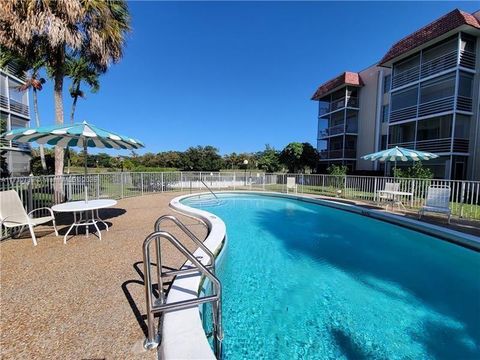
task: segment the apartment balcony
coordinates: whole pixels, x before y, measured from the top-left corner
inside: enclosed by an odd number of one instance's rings
[[[475,53],[464,50],[460,52],[460,59],[459,59],[457,50],[454,50],[422,64],[394,75],[392,79],[392,89],[395,89],[431,76],[454,68],[458,66],[469,69],[475,69],[475,64],[476,60]]]
[[[415,150],[426,151],[428,152],[439,153],[451,152],[451,138],[443,138],[441,139],[437,139],[425,140],[414,142],[409,142],[390,144],[387,146],[390,148],[397,146]],[[469,149],[469,140],[457,138],[453,140],[453,152],[464,153],[468,153]]]
[[[392,123],[404,120],[408,120],[453,111],[455,108],[455,97],[453,96],[438,99],[412,106],[396,110],[390,112],[389,122]],[[472,112],[472,99],[467,97],[457,96],[457,111]]]
[[[26,74],[24,73],[20,75],[19,76],[17,66],[11,63],[10,63],[5,67],[3,69],[4,71],[9,74],[15,77],[20,80],[25,82],[26,80]]]
[[[324,150],[320,151],[320,159],[323,160],[344,159],[355,159],[356,157],[356,150],[354,149],[340,149],[336,150]]]
[[[326,129],[319,130],[318,135],[318,139],[324,139],[333,136],[347,134],[351,134],[356,135],[358,132],[358,127],[356,123],[354,124],[347,124],[347,128],[345,130],[344,124],[340,124]]]
[[[29,117],[29,106],[25,104],[19,102],[12,99],[8,99],[5,95],[0,95],[0,108],[6,109],[16,113],[24,116]]]
[[[331,112],[332,112],[345,108],[345,107],[350,108],[358,109],[358,107],[359,101],[357,97],[345,97],[335,100],[328,104],[327,103],[320,107],[319,112],[319,117]]]
[[[22,143],[14,141],[9,141],[4,139],[0,139],[0,148],[5,149],[22,151],[29,152],[31,151],[31,146],[27,143]]]

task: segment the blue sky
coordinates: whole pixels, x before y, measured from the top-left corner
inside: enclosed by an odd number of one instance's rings
[[[145,142],[147,148],[139,153],[172,150],[182,150],[194,145],[214,145],[223,153],[259,151],[269,144],[280,150],[289,142],[295,141],[316,143],[317,120],[317,105],[309,99],[318,85],[345,70],[360,71],[379,60],[394,42],[457,7],[471,13],[480,7],[477,2],[273,2],[130,2],[133,32],[129,35],[124,59],[101,78],[101,90],[96,94],[87,93],[87,100],[79,100],[75,121],[86,120],[100,127],[137,138]],[[50,81],[40,95],[40,110],[43,124],[52,124],[54,119],[52,87]],[[71,98],[65,95],[65,120],[69,121]]]

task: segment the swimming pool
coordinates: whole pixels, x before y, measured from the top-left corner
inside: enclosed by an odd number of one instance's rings
[[[285,359],[306,358],[387,358],[391,359],[420,358],[479,358],[480,351],[480,254],[476,252],[409,229],[349,212],[298,200],[259,195],[219,194],[220,201],[200,201],[196,198],[183,199],[182,204],[205,210],[220,217],[227,225],[228,241],[217,272],[223,285],[224,358],[228,359],[253,358]]]

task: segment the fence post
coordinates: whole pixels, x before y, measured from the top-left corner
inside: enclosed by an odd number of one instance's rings
[[[141,181],[141,194],[144,195],[144,176],[143,172],[140,173]]]
[[[236,188],[236,172],[234,172],[233,175],[233,190],[237,189]]]
[[[179,190],[183,191],[183,174],[184,173],[180,172],[180,187],[181,189]]]
[[[100,174],[97,174],[97,199],[101,198],[100,197]]]
[[[414,204],[415,188],[415,181],[413,178],[411,181],[411,193],[412,193],[410,201],[410,207],[413,208]]]
[[[374,182],[374,195],[373,200],[375,204],[377,201],[377,181],[378,179],[375,175]]]
[[[304,192],[304,175],[302,172],[301,176],[302,182],[302,188],[300,189],[302,189],[301,193],[303,194]]]
[[[28,194],[28,211],[32,211],[33,209],[33,174],[31,173],[29,177]]]
[[[124,173],[122,172],[120,173],[121,191],[121,197],[123,200],[124,196]]]
[[[163,194],[164,190],[164,172],[162,172],[161,175],[161,191]]]
[[[465,194],[465,183],[466,182],[462,181],[461,192],[460,209],[460,218],[463,218],[463,209]]]

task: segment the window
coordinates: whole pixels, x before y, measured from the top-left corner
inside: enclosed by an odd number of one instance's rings
[[[357,133],[358,129],[358,112],[355,110],[349,110],[347,111],[346,124],[346,131],[350,133]]]
[[[330,127],[331,127],[343,124],[344,122],[344,111],[341,111],[331,114],[330,121]]]
[[[10,122],[11,120],[11,129],[24,128],[27,126],[28,121],[24,119],[16,117],[17,116],[11,115]]]
[[[422,58],[422,63],[425,63],[457,50],[458,40],[456,35],[455,37],[451,39],[436,45],[433,47],[423,51]]]
[[[465,115],[458,114],[456,115],[455,124],[455,133],[454,137],[457,138],[464,139],[468,139],[470,135],[469,133],[470,121],[470,117]]]
[[[385,94],[389,92],[391,85],[391,75],[389,74],[384,76],[383,87],[383,93]]]
[[[417,127],[417,141],[450,138],[451,136],[452,116],[450,115],[432,118],[419,121]]]
[[[421,85],[420,96],[420,103],[424,103],[452,96],[454,96],[455,92],[455,74],[450,74],[452,75],[443,76],[439,78],[431,80],[426,82]]]
[[[11,79],[10,78],[8,82],[10,99],[19,103],[21,103],[27,105],[27,92],[25,91],[18,91],[18,87],[22,84]]]
[[[388,122],[389,108],[388,103],[387,105],[383,105],[382,108],[382,122]]]
[[[391,111],[395,111],[401,109],[417,105],[418,88],[417,86],[393,93],[391,99]]]
[[[381,149],[379,150],[383,150],[387,149],[387,135],[382,135],[381,138]]]
[[[390,126],[389,131],[389,144],[397,144],[409,142],[413,142],[415,139],[415,122],[408,122],[410,123],[399,124],[401,125]]]
[[[399,63],[395,64],[394,65],[394,75],[397,75],[414,68],[419,66],[420,62],[420,58],[419,54],[416,55]]]
[[[458,95],[470,98],[472,98],[473,84],[473,76],[474,75],[461,72],[460,74],[459,83]]]

